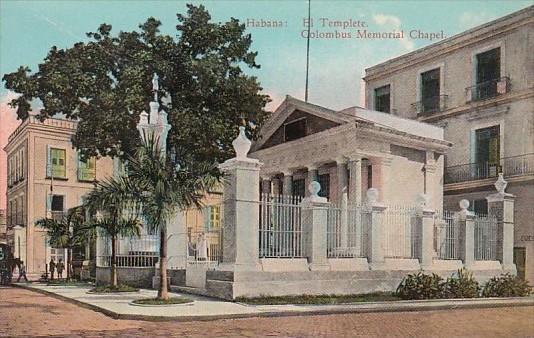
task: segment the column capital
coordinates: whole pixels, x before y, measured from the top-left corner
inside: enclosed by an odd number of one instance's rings
[[[314,170],[318,170],[319,165],[314,163],[315,164],[310,164],[306,166],[307,170],[310,171]]]
[[[282,170],[281,172],[285,178],[287,176],[291,176],[293,175],[293,171],[289,169],[284,169],[286,170]]]
[[[351,155],[349,156],[348,157],[348,162],[358,162],[362,161],[363,157],[360,155]]]
[[[343,155],[344,156],[339,156],[335,158],[335,161],[337,165],[346,164],[347,164],[348,161],[350,161],[348,157]]]
[[[261,175],[260,178],[262,181],[270,181],[272,180],[272,176],[265,174],[267,175]]]

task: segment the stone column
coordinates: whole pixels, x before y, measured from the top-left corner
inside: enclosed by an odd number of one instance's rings
[[[371,188],[367,191],[366,198],[366,211],[367,225],[366,229],[368,241],[367,255],[371,270],[380,269],[385,262],[385,252],[384,248],[385,236],[384,227],[382,222],[383,214],[386,208],[383,204],[377,202],[378,200],[378,190],[375,188]]]
[[[274,195],[281,195],[282,193],[280,190],[281,184],[281,180],[277,177],[273,177],[271,181],[272,188],[271,190],[271,194]]]
[[[516,274],[517,272],[515,264],[513,262],[514,224],[514,202],[515,196],[505,192],[507,184],[501,172],[497,181],[495,184],[498,192],[487,196],[489,214],[496,217],[497,223],[497,259],[501,262],[503,270]]]
[[[310,165],[312,166],[308,166],[308,174],[305,181],[306,182],[306,186],[310,187],[311,182],[317,181],[318,174],[318,170],[316,166]],[[306,191],[306,197],[312,196],[310,194],[310,193],[309,189],[307,190]]]
[[[433,204],[435,202],[433,199],[437,194],[442,195],[442,192],[436,191],[436,181],[437,165],[434,156],[434,152],[430,151],[426,151],[426,156],[424,168],[424,193],[431,199]]]
[[[187,264],[188,244],[187,232],[186,217],[186,211],[179,211],[171,221],[169,222],[167,230],[168,246],[168,269],[185,269]]]
[[[251,142],[246,136],[244,127],[240,127],[240,135],[234,140],[233,145],[237,156],[221,164],[220,169],[228,176],[228,183],[224,185],[223,202],[223,212],[225,219],[223,233],[223,258],[218,270],[227,271],[245,271],[258,270],[259,266],[258,250],[259,216],[259,184],[253,182],[259,182],[259,176],[261,164],[257,159],[252,159],[247,157]]]
[[[428,195],[420,194],[417,201],[418,206],[417,215],[420,226],[420,241],[418,251],[418,256],[421,267],[423,270],[427,270],[432,267],[434,252],[434,219],[435,211],[429,208],[429,199]]]
[[[288,171],[287,171],[282,174],[284,174],[283,179],[283,195],[288,196],[292,195],[292,173]]]
[[[329,270],[329,266],[327,258],[327,221],[328,203],[326,198],[317,196],[320,189],[320,185],[317,181],[313,181],[308,185],[309,196],[302,200],[302,223],[305,239],[305,253],[308,258],[309,266],[309,270]]]
[[[350,175],[349,180],[349,202],[353,205],[357,205],[362,203],[362,176],[361,178],[362,170],[362,162],[361,158],[355,157],[357,158],[351,158],[348,163],[349,175]]]
[[[469,206],[469,201],[463,198],[459,203],[461,210],[459,213],[460,229],[460,255],[466,269],[471,269],[475,261],[474,256],[475,236],[474,231],[475,221],[475,217],[473,213],[467,210]]]
[[[337,168],[337,195],[336,197],[338,202],[341,202],[343,194],[348,192],[348,184],[347,179],[348,173],[346,161],[344,158],[338,158],[337,160],[336,158]]]
[[[391,172],[391,164],[392,160],[391,158],[383,157],[384,158],[375,159],[371,161],[373,173],[372,171],[372,186],[376,188],[380,191],[381,195],[380,201],[383,203],[391,203],[390,184]]]

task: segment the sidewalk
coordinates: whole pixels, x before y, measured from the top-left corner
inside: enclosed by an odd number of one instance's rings
[[[130,305],[130,302],[136,299],[155,297],[158,291],[143,289],[136,293],[88,294],[90,287],[68,286],[50,286],[35,283],[29,284],[17,283],[16,286],[55,296],[62,299],[103,313],[111,317],[119,319],[133,319],[155,321],[169,320],[178,321],[209,320],[231,318],[262,317],[267,316],[287,316],[352,313],[387,312],[420,311],[439,310],[467,308],[482,308],[520,306],[534,306],[534,297],[514,298],[501,298],[405,301],[360,303],[337,305],[250,305],[219,300],[211,298],[187,294],[171,293],[171,296],[183,296],[195,300],[192,303],[166,306],[150,307]]]

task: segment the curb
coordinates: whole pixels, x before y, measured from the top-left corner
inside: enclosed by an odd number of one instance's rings
[[[268,317],[282,317],[301,316],[345,314],[360,313],[414,312],[447,310],[462,309],[479,309],[509,307],[523,307],[534,306],[534,297],[494,298],[487,298],[488,302],[474,301],[463,299],[459,299],[453,300],[454,304],[423,305],[435,300],[410,301],[407,303],[394,304],[390,302],[391,306],[380,308],[368,308],[346,307],[319,309],[296,311],[270,311],[253,313],[193,316],[156,316],[132,314],[124,314],[105,309],[95,305],[87,303],[42,289],[34,288],[28,285],[12,284],[12,286],[32,291],[57,298],[72,304],[101,313],[114,319],[131,320],[138,320],[155,322],[168,321],[186,322],[195,321],[210,321],[224,319],[234,319]],[[490,300],[500,300],[501,302],[495,303]],[[410,304],[413,306],[407,306],[404,304]]]

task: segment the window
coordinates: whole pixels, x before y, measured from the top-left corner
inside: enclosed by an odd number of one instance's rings
[[[290,141],[298,139],[306,136],[307,134],[307,123],[305,118],[285,124],[284,128],[284,132],[285,142]]]
[[[206,231],[210,231],[216,228],[219,228],[220,226],[221,217],[220,212],[220,206],[207,206],[205,210],[205,229]]]
[[[318,194],[321,198],[322,197],[330,198],[330,175],[328,174],[321,174],[323,175],[318,175],[317,180],[319,183],[321,187],[321,189]]]
[[[96,178],[96,158],[92,157],[84,161],[81,159],[81,155],[79,155],[78,160],[78,180],[81,181],[94,181]]]
[[[475,100],[484,99],[493,97],[497,95],[497,89],[498,81],[500,78],[500,48],[497,48],[481,53],[476,56],[476,83]]]
[[[421,113],[428,113],[432,112],[439,111],[440,107],[440,69],[438,68],[422,73],[421,76]]]
[[[297,196],[304,197],[305,195],[305,179],[294,179],[292,182],[292,194],[293,196]]]
[[[483,199],[479,199],[470,201],[470,205],[469,210],[474,212],[475,214],[480,215],[487,215],[488,213],[488,204],[486,199],[485,198]]]
[[[497,175],[500,161],[500,131],[499,126],[493,126],[488,128],[479,129],[475,131],[475,156],[477,175],[484,177],[492,177]]]
[[[60,221],[63,216],[64,210],[64,196],[62,195],[47,195],[47,213],[49,212],[51,216],[52,219]]]
[[[374,110],[386,113],[390,113],[390,85],[387,85],[382,87],[378,88],[375,89],[375,105]]]
[[[66,149],[50,148],[48,150],[47,173],[47,177],[62,178],[66,178]]]

